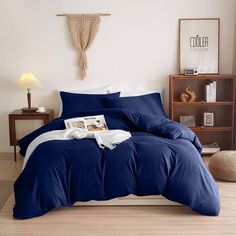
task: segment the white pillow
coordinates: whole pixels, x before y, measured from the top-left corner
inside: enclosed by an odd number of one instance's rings
[[[69,91],[64,91],[66,92],[73,93],[77,94],[75,93],[84,94],[108,94],[109,92],[109,87],[110,89],[111,85],[105,85],[105,86],[98,88],[91,89],[87,90],[79,90]],[[58,117],[60,117],[61,116],[63,107],[62,108],[62,103],[60,95],[60,91],[58,91],[59,96],[59,100],[60,104]]]
[[[108,89],[108,93],[120,92],[120,97],[138,96],[145,95],[153,93],[160,93],[161,97],[163,96],[164,90],[163,88],[157,88],[150,90],[146,89],[142,90],[143,89],[139,90],[140,89],[136,90],[125,90],[114,88],[111,84]]]
[[[160,89],[156,90],[151,90],[135,91],[121,91],[120,97],[136,96],[145,95],[153,93],[158,93],[156,92],[161,93],[164,91],[162,91],[163,89],[158,90]]]
[[[81,90],[65,91],[66,92],[74,93],[87,94],[108,94],[110,90],[108,89],[112,86],[110,85],[106,85],[104,86],[99,88],[95,88],[86,90]]]
[[[145,95],[153,93],[160,93],[161,99],[163,102],[163,96],[164,90],[163,88],[161,89],[150,90],[136,91],[121,91],[120,97],[125,97],[138,96]]]

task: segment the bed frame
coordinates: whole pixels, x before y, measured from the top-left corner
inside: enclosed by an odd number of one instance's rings
[[[105,201],[96,201],[80,202],[76,202],[75,205],[78,206],[116,206],[135,205],[179,205],[181,204],[168,200],[160,195],[147,196],[144,196],[140,197],[133,195],[128,195],[128,196]]]

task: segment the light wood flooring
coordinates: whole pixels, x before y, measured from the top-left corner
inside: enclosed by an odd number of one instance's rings
[[[236,183],[223,182],[219,182],[221,198],[221,212],[219,217],[209,217],[200,215],[193,212],[187,207],[181,206],[116,206],[86,207],[80,207],[80,206],[55,210],[43,216],[27,220],[16,220],[12,218],[12,208],[14,204],[14,195],[10,197],[0,212],[0,236],[11,236],[15,235],[20,236],[38,235],[43,236],[49,235],[64,236],[81,236],[116,236],[120,235],[131,236],[135,235],[139,236],[170,235],[176,236],[181,235],[213,236],[218,235],[222,236],[227,235],[236,235]],[[0,179],[9,179],[11,180],[16,178],[20,170],[22,162],[18,159],[16,163],[13,160],[12,154],[0,154]]]

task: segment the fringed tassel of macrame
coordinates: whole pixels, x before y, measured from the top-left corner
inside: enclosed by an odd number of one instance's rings
[[[79,60],[80,74],[80,78],[83,79],[86,77],[87,63],[87,56],[85,52],[80,52]]]

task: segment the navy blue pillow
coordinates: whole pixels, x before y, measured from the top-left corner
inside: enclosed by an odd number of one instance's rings
[[[108,98],[106,99],[107,105],[109,108],[122,108],[129,109],[129,110],[152,115],[157,115],[163,117],[167,117],[164,111],[161,100],[160,93],[153,93],[151,94],[144,95],[138,96],[125,97],[115,98]]]
[[[65,116],[70,113],[80,111],[85,111],[106,108],[106,104],[105,99],[108,98],[118,98],[120,94],[120,92],[108,94],[80,94],[72,93],[61,91],[60,94],[61,99],[62,103],[62,112],[61,117]]]

